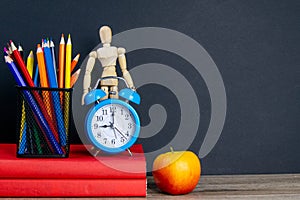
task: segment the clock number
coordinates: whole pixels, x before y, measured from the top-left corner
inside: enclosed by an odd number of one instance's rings
[[[132,123],[128,123],[128,128],[131,129],[132,129],[133,125]]]
[[[96,121],[103,121],[103,116],[96,116]]]
[[[95,123],[94,125],[94,129],[97,129],[99,127],[98,124]]]
[[[129,135],[129,131],[127,131],[125,135],[128,137],[129,137],[130,133]]]
[[[129,120],[129,114],[125,114],[125,120]]]
[[[107,138],[104,138],[103,140],[105,145],[107,142]]]
[[[125,142],[125,138],[123,137],[121,137],[120,142],[123,143]]]
[[[112,139],[111,142],[111,144],[115,144],[116,143],[115,139]]]
[[[101,133],[97,133],[97,137],[96,135],[97,138],[101,138]]]
[[[110,113],[115,112],[116,112],[116,107],[114,106],[112,107],[110,107]]]
[[[122,108],[121,110],[121,115],[123,115],[123,111],[124,112]]]
[[[104,110],[103,108],[102,113],[102,115],[107,115],[107,110],[106,109]]]

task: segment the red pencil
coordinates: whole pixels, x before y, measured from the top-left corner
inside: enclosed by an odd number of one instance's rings
[[[33,80],[32,80],[28,71],[22,57],[21,56],[19,52],[16,47],[12,41],[10,41],[10,44],[12,49],[12,53],[15,60],[18,65],[18,66],[20,69],[20,70],[24,77],[24,81],[25,81],[27,86],[33,87],[35,86]]]

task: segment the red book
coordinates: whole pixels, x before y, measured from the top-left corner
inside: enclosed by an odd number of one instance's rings
[[[144,179],[0,179],[0,196],[3,197],[91,197],[102,196],[100,197],[108,196],[112,197],[133,196],[137,196],[146,197],[146,186],[147,182],[145,177]]]
[[[146,176],[146,162],[142,146],[140,145],[135,145],[130,148],[132,155],[131,157],[127,151],[120,154],[110,155],[101,154],[96,157],[92,156],[83,145],[70,145],[70,151],[69,158],[16,158],[16,144],[0,144],[0,196],[3,197],[82,197],[109,196],[146,196],[147,181]]]
[[[16,158],[16,145],[12,144],[0,144],[0,179],[12,179],[16,178],[29,179],[45,179],[49,178],[56,179],[84,179],[142,179],[146,178],[146,162],[142,146],[137,144],[132,146],[130,149],[133,155],[131,157],[127,151],[120,154],[108,155],[101,154],[96,157],[92,156],[88,151],[84,145],[70,145],[70,151],[69,158]]]

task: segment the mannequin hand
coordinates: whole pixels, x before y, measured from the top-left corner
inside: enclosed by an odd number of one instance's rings
[[[136,91],[136,88],[133,86],[131,86],[130,89],[134,91]]]
[[[87,93],[88,92],[84,92],[82,96],[82,103],[80,104],[84,105],[85,104],[84,101],[85,97]]]

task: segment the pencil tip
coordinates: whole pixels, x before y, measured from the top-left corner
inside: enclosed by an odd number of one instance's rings
[[[5,62],[10,63],[13,61],[10,56],[6,55],[8,56],[4,56]]]
[[[13,50],[17,49],[12,40],[10,40],[10,42],[12,50]]]
[[[20,42],[18,45],[18,49],[19,51],[23,51],[23,49],[21,45],[20,46]]]

